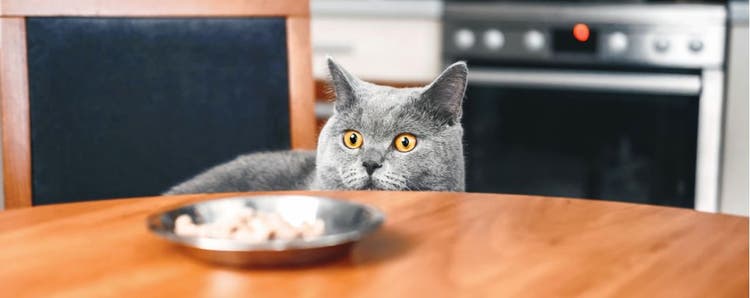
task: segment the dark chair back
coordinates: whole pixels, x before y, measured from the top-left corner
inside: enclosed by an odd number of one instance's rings
[[[202,170],[247,152],[314,147],[314,124],[309,42],[308,16],[292,17],[282,14],[260,17],[251,14],[227,17],[205,8],[202,15],[183,16],[179,11],[157,15],[105,16],[78,12],[70,16],[27,15],[21,18],[3,15],[3,50],[10,48],[10,56],[4,54],[0,66],[2,73],[3,131],[4,181],[7,208],[107,198],[155,195]],[[14,34],[23,37],[23,47],[13,42]],[[22,80],[6,77],[24,75]]]

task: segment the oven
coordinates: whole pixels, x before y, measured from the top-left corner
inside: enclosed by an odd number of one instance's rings
[[[704,211],[716,211],[719,180],[724,67],[725,7],[717,4],[576,4],[465,3],[448,2],[445,6],[443,52],[444,63],[465,59],[470,66],[469,85],[464,103],[465,152],[467,164],[467,191],[559,196],[643,203],[691,208]]]

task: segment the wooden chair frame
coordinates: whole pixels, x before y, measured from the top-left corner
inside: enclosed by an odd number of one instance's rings
[[[31,151],[25,18],[48,16],[103,17],[281,17],[286,18],[290,112],[290,134],[292,149],[313,149],[315,145],[314,89],[312,73],[312,59],[310,35],[309,0],[156,0],[4,0],[0,2],[0,100],[2,131],[2,154],[4,182],[5,208],[30,207],[32,203]]]

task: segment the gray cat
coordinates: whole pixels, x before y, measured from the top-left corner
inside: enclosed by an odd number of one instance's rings
[[[336,97],[333,115],[323,128],[319,137],[317,151],[284,151],[243,155],[230,162],[215,167],[170,189],[167,194],[303,189],[322,190],[418,190],[463,191],[465,187],[464,162],[462,140],[463,130],[460,122],[462,111],[461,107],[467,83],[467,66],[462,61],[451,65],[430,84],[422,88],[395,88],[373,84],[359,80],[329,58],[328,65]]]

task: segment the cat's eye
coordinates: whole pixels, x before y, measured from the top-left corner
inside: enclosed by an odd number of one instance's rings
[[[394,140],[394,145],[396,149],[401,152],[408,152],[412,150],[416,147],[417,143],[416,136],[408,133],[402,133],[397,136]]]
[[[344,145],[348,148],[352,149],[356,149],[361,147],[363,143],[363,138],[361,134],[357,131],[353,130],[347,130],[343,135],[343,139]]]

